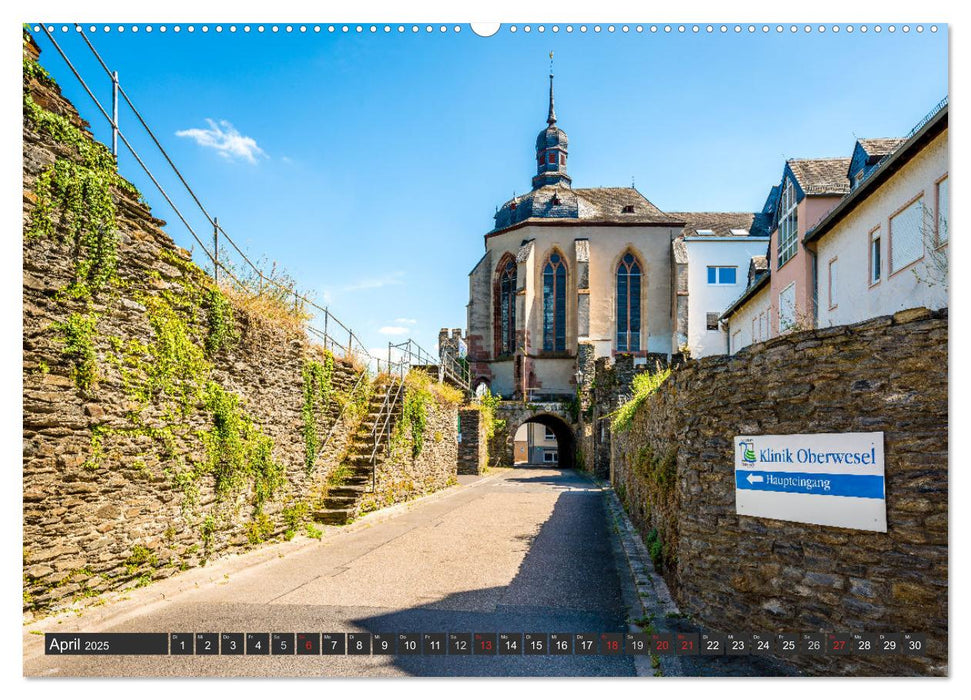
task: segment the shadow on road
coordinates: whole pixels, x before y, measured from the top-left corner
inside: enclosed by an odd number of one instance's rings
[[[583,633],[622,632],[626,630],[625,614],[600,492],[594,490],[561,492],[552,513],[532,541],[516,575],[508,586],[460,592],[405,610],[354,620],[354,624],[371,633],[445,632],[464,633]],[[531,656],[522,654],[515,656],[390,656],[394,666],[409,674],[427,676],[630,676],[635,672],[630,658],[615,656]],[[509,480],[523,483],[564,485],[563,473]],[[498,528],[503,513],[495,513]],[[574,477],[578,485],[590,482]]]

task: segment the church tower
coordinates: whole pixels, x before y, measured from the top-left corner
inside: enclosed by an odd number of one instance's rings
[[[537,174],[532,178],[532,188],[536,189],[548,185],[557,185],[562,184],[570,188],[571,179],[567,173],[567,157],[568,139],[566,133],[556,125],[556,118],[554,106],[554,93],[553,84],[554,76],[551,69],[550,76],[549,108],[547,122],[548,126],[539,133],[536,142]]]

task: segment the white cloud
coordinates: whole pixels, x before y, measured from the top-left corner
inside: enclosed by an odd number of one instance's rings
[[[394,323],[406,325],[417,325],[417,320],[412,318],[395,318]]]
[[[256,163],[258,157],[267,157],[265,152],[260,148],[252,137],[242,135],[231,123],[225,120],[215,121],[211,119],[205,119],[209,125],[208,129],[195,128],[177,131],[175,136],[193,139],[200,146],[214,149],[221,156],[227,159],[240,159],[252,163]]]
[[[344,287],[342,291],[356,291],[368,289],[375,289],[389,286],[398,285],[403,283],[403,272],[399,271],[382,277],[372,278],[365,278]]]
[[[408,328],[404,326],[382,326],[378,332],[384,335],[403,335],[409,332]]]

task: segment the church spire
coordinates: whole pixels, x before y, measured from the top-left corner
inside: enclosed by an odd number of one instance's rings
[[[554,107],[554,92],[553,51],[549,53],[550,61],[550,71],[549,108],[547,122],[548,126],[539,133],[536,142],[537,172],[531,181],[534,189],[548,185],[563,185],[570,186],[571,179],[567,173],[567,154],[568,140],[565,132],[556,125],[557,120]]]
[[[547,123],[551,126],[556,123],[556,117],[554,107],[554,90],[553,83],[554,79],[553,66],[553,52],[551,51],[549,55],[550,57],[550,72],[549,77],[550,81],[549,102],[549,109]]]

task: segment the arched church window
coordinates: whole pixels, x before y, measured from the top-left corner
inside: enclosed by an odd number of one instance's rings
[[[566,350],[566,267],[565,262],[559,253],[554,252],[550,256],[543,271],[543,351],[562,352]]]
[[[618,264],[616,286],[617,310],[617,329],[616,350],[622,352],[635,352],[640,350],[641,304],[641,269],[635,257],[628,251]]]
[[[515,298],[517,282],[517,272],[516,263],[511,258],[500,267],[496,303],[498,317],[497,332],[496,355],[514,354],[515,350],[515,339],[516,319]]]

